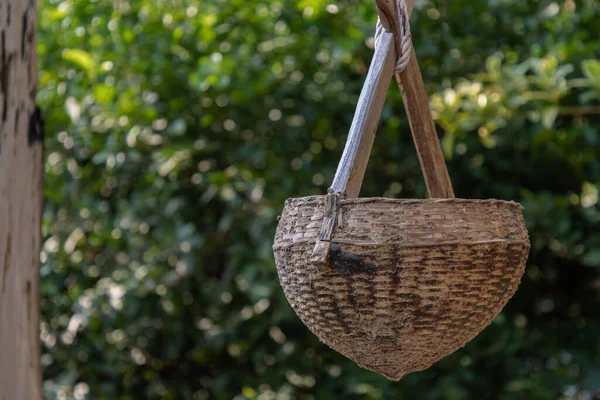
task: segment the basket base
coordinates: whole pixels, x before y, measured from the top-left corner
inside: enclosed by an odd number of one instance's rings
[[[427,369],[435,362],[461,348],[487,326],[516,291],[524,269],[529,247],[526,243],[483,243],[469,246],[453,245],[442,245],[424,252],[422,248],[408,248],[400,246],[371,247],[366,252],[364,247],[348,245],[342,246],[346,252],[356,254],[362,251],[364,262],[361,270],[338,268],[322,275],[309,261],[291,266],[284,260],[297,259],[310,252],[313,243],[305,243],[276,251],[280,280],[286,296],[299,317],[320,340],[364,368],[380,373],[390,379],[397,380],[411,372]]]

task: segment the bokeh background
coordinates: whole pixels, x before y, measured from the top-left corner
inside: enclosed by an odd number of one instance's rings
[[[42,289],[44,390],[48,399],[590,399],[600,386],[600,48],[600,3],[596,0],[417,0],[412,26],[414,41],[456,193],[459,197],[512,199],[523,204],[533,247],[520,290],[488,328],[464,348],[428,369],[395,383],[360,368],[321,344],[296,318],[278,283],[271,248],[277,216],[286,198],[325,193],[339,160],[372,52],[376,12],[373,0],[42,0],[39,16],[39,103],[46,120],[46,201],[43,226]],[[426,194],[398,89],[392,84],[361,195],[421,198]]]

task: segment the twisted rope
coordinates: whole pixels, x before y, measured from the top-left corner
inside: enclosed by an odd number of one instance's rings
[[[410,30],[409,16],[407,9],[407,5],[405,0],[397,0],[396,2],[398,9],[397,15],[399,20],[398,25],[401,31],[401,49],[395,68],[395,72],[398,73],[402,72],[407,66],[409,62],[412,49],[412,38]],[[377,47],[380,41],[382,34],[387,31],[381,22],[380,18],[378,18],[374,40],[375,42],[375,47]]]

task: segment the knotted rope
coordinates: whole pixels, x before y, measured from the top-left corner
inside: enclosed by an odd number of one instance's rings
[[[398,25],[400,29],[401,38],[394,38],[397,40],[401,40],[401,49],[395,68],[395,72],[398,73],[402,72],[407,66],[409,62],[412,49],[412,39],[410,29],[409,17],[407,9],[407,5],[405,0],[396,0],[397,9]],[[387,31],[381,22],[381,18],[378,18],[374,40],[376,48],[380,41],[382,34]]]

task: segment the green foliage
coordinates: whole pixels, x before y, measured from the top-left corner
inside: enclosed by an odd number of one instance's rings
[[[376,15],[373,1],[280,0],[267,2],[230,0],[108,1],[44,0],[39,15],[40,90],[37,98],[46,118],[47,149],[42,288],[44,390],[49,399],[311,399],[367,398],[418,399],[584,399],[600,386],[600,204],[600,116],[599,8],[597,0],[570,1],[419,0],[413,20],[413,35],[457,194],[462,197],[515,199],[523,204],[532,242],[530,261],[520,290],[501,315],[475,341],[423,372],[413,373],[397,384],[364,370],[324,346],[298,321],[278,285],[271,249],[276,219],[286,198],[325,192],[333,177],[372,51],[369,47]],[[391,88],[362,195],[423,198],[425,191],[397,88]]]

